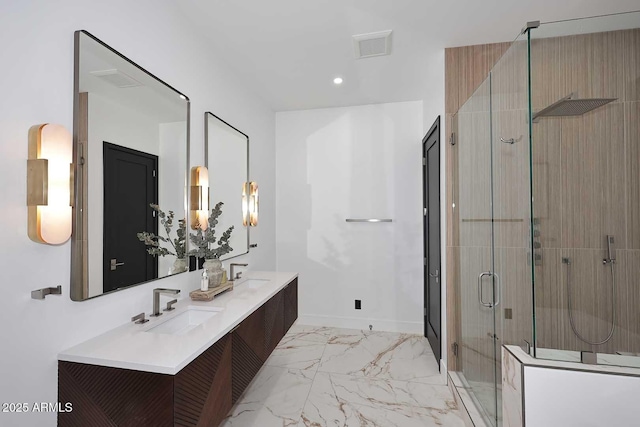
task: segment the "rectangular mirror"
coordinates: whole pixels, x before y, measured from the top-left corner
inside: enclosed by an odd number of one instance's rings
[[[188,270],[186,255],[187,241],[178,235],[186,231],[186,184],[189,156],[189,102],[188,98],[87,32],[75,31],[74,98],[74,208],[72,242],[71,298],[77,302]]]
[[[249,137],[245,134],[208,111],[205,115],[205,159],[209,174],[210,193],[209,198],[212,207],[219,202],[224,202],[217,230],[226,230],[231,226],[235,226],[230,240],[232,252],[220,258],[222,260],[229,259],[249,252],[249,227],[243,225],[242,197],[243,185],[249,181]]]

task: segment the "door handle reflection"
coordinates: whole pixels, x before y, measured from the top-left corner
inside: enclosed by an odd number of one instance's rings
[[[110,262],[110,269],[111,271],[115,271],[116,270],[118,266],[122,266],[126,263],[122,262],[118,263],[117,260],[118,259],[111,259]]]

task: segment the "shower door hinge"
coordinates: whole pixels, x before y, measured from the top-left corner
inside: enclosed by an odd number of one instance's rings
[[[422,165],[425,166],[426,166],[426,159],[424,156],[422,159]]]
[[[427,216],[428,210],[429,209],[425,207],[424,209],[423,207],[423,216]]]
[[[456,146],[455,134],[453,131],[450,136],[449,141],[450,145],[454,146],[455,144]]]
[[[427,309],[425,306],[424,311],[424,315],[426,318],[427,314]]]
[[[427,259],[425,256],[424,261],[424,266],[427,266]]]
[[[527,22],[523,28],[522,27],[521,34],[522,34],[533,29],[539,28],[541,24],[542,23],[538,20],[539,21],[531,21]]]
[[[156,175],[156,170],[153,170],[153,176],[155,179]]]
[[[540,27],[541,23],[538,19],[537,21],[530,21],[526,23],[524,29],[523,27],[523,32],[526,30],[538,28]]]
[[[451,345],[454,356],[458,357],[458,344],[459,343],[455,342]]]

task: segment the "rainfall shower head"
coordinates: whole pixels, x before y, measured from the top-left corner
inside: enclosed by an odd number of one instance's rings
[[[573,93],[568,96],[558,101],[534,114],[533,119],[536,122],[539,118],[548,117],[579,116],[616,100],[618,98],[603,98],[581,99],[572,99]]]

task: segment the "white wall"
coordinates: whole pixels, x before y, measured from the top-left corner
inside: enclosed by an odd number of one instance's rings
[[[0,200],[0,230],[2,237],[0,248],[1,293],[0,304],[0,402],[55,402],[57,398],[57,352],[126,322],[135,314],[151,310],[152,289],[157,286],[182,288],[185,297],[186,291],[198,287],[197,273],[183,274],[84,302],[72,302],[69,297],[70,244],[57,247],[36,244],[28,240],[26,226],[26,179],[27,133],[30,125],[49,122],[72,128],[73,30],[85,29],[181,91],[191,97],[191,165],[203,164],[204,112],[210,109],[251,136],[251,175],[260,185],[261,206],[259,227],[252,230],[252,240],[260,246],[239,261],[248,261],[252,269],[274,270],[275,266],[275,193],[274,114],[262,101],[246,91],[245,87],[218,59],[212,50],[168,0],[89,2],[77,0],[45,1],[47,0],[2,2],[0,17],[0,57],[4,58],[0,86],[3,96],[0,106],[0,178],[2,193]],[[6,414],[0,412],[0,426],[53,426],[56,421],[56,414]],[[63,285],[64,296],[51,296],[42,301],[30,299],[30,290],[59,284]]]
[[[304,323],[367,329],[371,323],[375,330],[404,331],[418,333],[423,332],[422,191],[422,101],[276,113],[277,191],[277,251],[278,269],[299,271],[300,277],[300,321]],[[366,224],[345,222],[345,218],[372,218],[393,218],[393,223]],[[354,310],[354,299],[362,299],[362,310]]]
[[[160,123],[159,128],[159,176],[158,187],[159,193],[158,198],[161,208],[165,213],[172,209],[178,219],[182,218],[181,213],[186,211],[186,216],[190,215],[187,210],[184,185],[186,169],[186,160],[183,147],[186,146],[185,122],[173,122],[171,123]],[[173,256],[158,257],[158,273],[160,277],[168,275],[177,257]],[[176,231],[179,225],[176,220],[171,237],[172,239],[177,237]],[[170,251],[175,252],[170,243],[164,242],[160,245],[167,247]],[[159,222],[159,231],[164,234],[163,225]]]
[[[640,377],[636,377],[533,367],[524,367],[524,403],[525,423],[527,427],[568,427],[635,426],[639,424],[640,416],[640,408],[637,403],[640,392]]]

